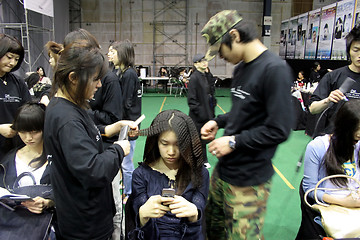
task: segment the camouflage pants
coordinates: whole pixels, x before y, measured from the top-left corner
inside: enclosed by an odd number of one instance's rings
[[[266,210],[266,205],[270,192],[271,182],[269,181],[263,184],[256,186],[240,187],[229,184],[221,180],[215,170],[211,178],[208,202],[206,208],[206,222],[207,240],[226,240],[224,239],[234,240],[240,239],[247,240],[255,240],[264,239],[262,232]]]

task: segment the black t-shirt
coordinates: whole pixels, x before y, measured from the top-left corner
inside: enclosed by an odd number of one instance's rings
[[[50,170],[51,182],[53,188],[57,212],[58,232],[64,239],[106,239],[111,236],[113,229],[113,216],[115,212],[111,183],[113,179],[119,171],[124,154],[122,149],[119,145],[115,144],[104,150],[99,130],[94,123],[85,110],[65,99],[64,98],[52,98],[46,110],[44,133],[44,146],[51,166]]]
[[[7,73],[2,79],[6,81],[6,85],[3,81],[0,81],[0,124],[5,124],[12,123],[19,107],[31,100],[31,96],[27,87],[24,81],[20,79],[11,73]],[[0,134],[0,163],[4,154],[9,151],[15,147],[13,139],[7,139]]]
[[[141,116],[141,104],[142,94],[140,82],[137,75],[136,71],[132,68],[129,68],[123,72],[120,76],[120,80],[122,93],[123,97],[123,119],[126,120],[132,120],[134,121]]]
[[[324,76],[316,89],[310,99],[311,104],[314,101],[319,101],[328,97],[331,92],[335,90],[340,88],[340,87],[347,77],[354,79],[357,83],[353,84],[351,90],[344,94],[349,100],[354,99],[360,99],[360,73],[356,73],[350,70],[348,66],[345,66],[340,68],[326,74]],[[317,132],[331,133],[333,128],[332,124],[332,120],[334,115],[342,105],[345,102],[340,102],[335,105],[327,111],[325,116],[326,120],[325,126],[325,130],[319,129]]]
[[[294,116],[291,101],[291,87],[294,77],[289,66],[277,56],[267,50],[254,60],[248,63],[240,63],[234,71],[234,76],[231,84],[232,106],[230,112],[219,116],[215,119],[219,127],[225,127],[224,136],[230,136],[234,135],[236,142],[235,151],[219,159],[218,167],[219,171],[219,175],[221,179],[233,185],[240,186],[249,186],[261,184],[269,180],[274,172],[271,161],[278,145],[287,139],[293,125]]]
[[[122,101],[122,93],[118,76],[113,72],[109,70],[105,76],[101,79],[102,87],[97,90],[92,100],[90,100],[89,104],[91,108],[87,111],[97,126],[99,127],[100,131],[107,125],[114,123],[122,119],[122,110],[123,106]],[[105,146],[109,146],[118,139],[118,136],[114,136],[110,138],[103,136],[103,139]]]

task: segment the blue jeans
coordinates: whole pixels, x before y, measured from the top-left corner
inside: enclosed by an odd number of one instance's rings
[[[132,191],[131,190],[132,178],[132,174],[134,170],[133,157],[136,144],[136,140],[131,140],[130,143],[130,153],[126,156],[124,158],[122,162],[123,179],[124,189],[124,194],[126,195],[130,195]]]

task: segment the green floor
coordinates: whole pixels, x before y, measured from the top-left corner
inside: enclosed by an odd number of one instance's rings
[[[309,139],[304,133],[304,131],[293,131],[286,142],[280,145],[273,160],[273,165],[280,172],[274,174],[272,181],[272,186],[271,195],[268,203],[268,207],[264,230],[265,234],[265,239],[270,240],[291,240],[295,238],[301,219],[300,203],[298,191],[300,182],[303,174],[303,167],[296,173],[296,165]],[[186,98],[177,96],[152,92],[154,93],[144,93],[142,101],[142,112],[147,118],[141,123],[141,128],[145,128],[149,126],[152,120],[159,111],[169,109],[178,109],[188,114],[188,108]],[[216,110],[216,114],[221,114],[230,110],[231,105],[231,101],[229,97],[229,89],[217,89],[216,92],[218,103]],[[135,168],[138,162],[142,161],[145,137],[138,137],[134,158]],[[208,158],[211,165],[215,167],[217,159],[208,152]],[[218,136],[222,136],[222,131],[218,131]],[[209,169],[211,174],[214,167]]]

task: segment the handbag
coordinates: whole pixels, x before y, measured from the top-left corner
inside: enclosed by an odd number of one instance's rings
[[[44,240],[48,238],[50,228],[53,215],[52,211],[47,210],[40,214],[36,214],[31,212],[26,208],[21,205],[16,201],[10,201],[0,202],[0,239],[3,240],[24,239],[33,240]],[[19,175],[14,182],[14,188],[9,190],[10,192],[29,196],[33,198],[37,196],[48,198],[52,195],[52,189],[50,185],[36,185],[35,179],[32,173],[26,172]],[[33,181],[34,185],[19,187],[18,184],[20,179],[25,176],[29,176]]]
[[[360,208],[352,208],[331,204],[331,205],[320,202],[317,197],[317,190],[338,191],[345,190],[349,190],[353,196],[359,198],[357,190],[347,187],[330,189],[332,188],[319,188],[319,185],[323,182],[332,178],[337,178],[339,177],[351,179],[357,183],[360,187],[360,182],[356,179],[350,176],[346,175],[332,175],[323,178],[316,184],[315,188],[309,190],[305,192],[304,199],[305,203],[311,208],[321,214],[321,219],[323,227],[328,236],[335,238],[355,238],[360,237],[360,229],[359,225],[360,213]],[[312,191],[314,191],[315,204],[312,205],[307,202],[307,195]]]

